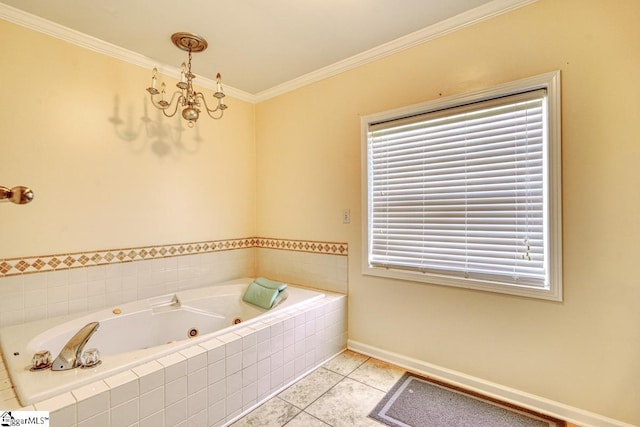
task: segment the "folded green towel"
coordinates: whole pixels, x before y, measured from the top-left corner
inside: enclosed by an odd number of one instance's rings
[[[286,289],[287,285],[283,283],[274,281],[263,277],[258,277],[253,281],[264,287],[272,289],[276,289],[280,292]]]
[[[243,301],[253,304],[266,309],[270,309],[273,305],[279,293],[278,289],[273,289],[265,287],[255,281],[250,283],[243,297]]]

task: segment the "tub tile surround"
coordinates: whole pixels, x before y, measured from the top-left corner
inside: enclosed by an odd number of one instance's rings
[[[230,251],[216,252],[101,265],[87,267],[17,275],[0,278],[0,298],[5,304],[0,314],[0,327],[71,314],[87,313],[124,303],[208,285],[239,277],[252,277],[255,273],[255,248],[247,248]]]
[[[330,254],[320,257],[313,253],[300,251],[274,250],[266,248],[256,248],[256,266],[261,275],[268,277],[276,277],[283,282],[298,283],[304,278],[304,285],[327,291],[341,293],[348,293],[348,256]]]
[[[216,240],[187,243],[116,249],[100,250],[52,255],[46,255],[14,258],[0,259],[0,277],[5,277],[23,274],[106,265],[153,259],[236,250],[246,248],[263,248],[320,254],[332,254],[344,256],[348,255],[348,247],[347,243],[251,237],[238,239]]]
[[[240,239],[189,243],[173,245],[120,249],[0,260],[0,298],[3,302],[3,309],[0,313],[0,327],[71,314],[90,312],[126,302],[204,286],[240,277],[265,276],[288,283],[299,284],[331,292],[347,293],[348,244],[343,243],[260,238]],[[87,260],[83,265],[63,261],[69,258]]]
[[[284,315],[258,328],[244,328],[98,382],[38,403],[35,408],[50,411],[57,425],[81,426],[112,425],[171,425],[179,419],[192,425],[221,425],[293,381],[303,373],[346,347],[346,295],[331,295],[315,305],[310,315],[300,312]],[[71,314],[82,314],[127,302],[209,285],[240,277],[264,276],[294,284],[300,284],[331,292],[347,293],[347,267],[348,245],[343,243],[259,238],[242,239],[58,255],[42,256],[18,259],[0,259],[0,300],[4,302],[0,315],[0,327]],[[0,351],[0,409],[18,409],[21,405],[16,397]]]
[[[102,380],[23,408],[16,407],[17,400],[4,400],[2,409],[16,409],[49,411],[51,424],[57,426],[144,426],[172,425],[221,426],[234,421],[283,390],[345,349],[347,337],[346,295],[328,294],[324,298],[300,307],[290,309],[272,318],[223,335]]]

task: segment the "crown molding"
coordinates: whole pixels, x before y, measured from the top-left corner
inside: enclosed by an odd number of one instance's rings
[[[250,93],[225,85],[227,95],[246,102],[258,103],[358,67],[426,42],[446,35],[472,25],[536,2],[537,0],[495,0],[415,32],[346,59],[335,63],[255,94]],[[5,20],[79,46],[123,61],[149,69],[156,67],[163,74],[176,78],[180,78],[180,68],[159,63],[145,56],[20,10],[4,4],[0,3],[0,18]],[[215,90],[216,84],[215,80],[199,77],[199,86]]]
[[[305,86],[350,70],[443,36],[475,24],[536,2],[539,0],[495,0],[440,22],[343,60],[304,75],[256,94],[256,102],[261,102]]]
[[[155,67],[163,74],[178,79],[180,78],[180,67],[160,64],[150,58],[69,28],[4,4],[0,3],[0,18],[13,23],[70,43],[150,70]],[[251,103],[255,103],[255,96],[247,92],[225,85],[225,93],[229,96]],[[212,79],[198,76],[198,86],[216,91],[216,82]]]

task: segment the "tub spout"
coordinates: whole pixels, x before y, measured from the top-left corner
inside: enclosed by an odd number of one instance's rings
[[[81,362],[80,357],[85,346],[88,340],[99,327],[99,322],[91,322],[79,330],[65,345],[53,363],[51,369],[55,371],[68,370],[80,366]]]

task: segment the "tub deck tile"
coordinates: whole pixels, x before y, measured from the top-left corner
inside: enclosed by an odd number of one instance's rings
[[[14,397],[0,402],[0,409],[5,410],[14,410],[21,409],[21,405],[22,406],[16,397]]]
[[[49,411],[57,426],[84,426],[91,422],[101,422],[107,419],[123,421],[139,427],[165,425],[202,425],[206,421],[210,427],[236,420],[243,412],[251,409],[268,397],[279,393],[292,400],[304,399],[315,387],[305,388],[301,385],[285,393],[285,387],[289,386],[300,376],[308,373],[346,346],[345,295],[334,298],[327,298],[305,306],[304,310],[296,308],[284,312],[266,322],[260,322],[242,333],[231,332],[136,367],[130,370],[38,403],[34,407],[38,410]],[[285,410],[287,422],[296,416],[301,408],[276,396],[277,402],[293,410]],[[323,377],[340,377],[338,373],[322,368]],[[244,339],[251,340],[249,348],[243,348]],[[321,374],[315,374],[307,382],[316,377],[322,383]],[[9,381],[6,390],[14,391]],[[306,314],[306,310],[315,310],[312,314]],[[169,413],[168,406],[176,410]],[[11,393],[6,396],[15,399]],[[266,405],[264,411],[271,411]]]
[[[235,333],[231,332],[224,334],[217,337],[217,339],[218,339],[226,344],[239,340],[241,340],[241,336]]]
[[[206,351],[203,347],[196,345],[180,351],[180,354],[187,359],[187,371],[189,374],[199,370],[205,368],[207,364],[207,356]]]
[[[50,411],[50,421],[51,425],[60,426],[75,426],[77,421],[76,414],[76,400],[70,392],[67,392],[60,395],[35,403],[35,410],[42,411]]]
[[[158,359],[158,361],[164,368],[164,379],[166,384],[182,377],[186,377],[187,373],[187,359],[179,353],[175,353]]]
[[[71,392],[77,401],[77,417],[79,422],[98,416],[104,412],[109,410],[109,386],[103,381],[97,381],[95,382],[76,389]]]
[[[222,347],[226,344],[220,340],[216,338],[212,339],[199,344],[203,348],[208,351],[214,350],[218,348]]]
[[[156,361],[152,361],[133,368],[132,370],[138,378],[139,383],[140,395],[147,392],[164,385],[164,369],[162,365]]]
[[[126,371],[107,378],[104,381],[110,389],[110,405],[113,407],[135,398],[139,395],[139,385],[138,378],[133,371]]]

